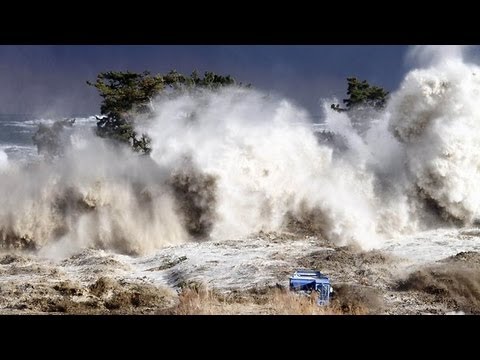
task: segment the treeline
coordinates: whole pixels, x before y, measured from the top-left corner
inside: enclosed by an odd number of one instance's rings
[[[151,151],[151,140],[147,133],[138,134],[135,128],[135,118],[141,115],[148,118],[154,114],[154,99],[164,96],[175,96],[180,93],[206,89],[214,90],[229,86],[237,86],[248,87],[252,85],[239,83],[231,75],[219,75],[212,72],[205,72],[202,77],[195,71],[188,75],[184,75],[173,70],[165,74],[153,75],[149,72],[137,73],[128,71],[124,72],[109,71],[98,74],[95,82],[87,81],[88,85],[96,88],[102,98],[100,109],[100,114],[97,118],[96,134],[101,137],[109,139],[119,144],[128,144],[134,151],[148,155]],[[346,112],[361,107],[365,107],[379,110],[385,107],[389,93],[380,87],[371,85],[365,80],[362,81],[350,76],[347,80],[347,98],[343,100],[344,108],[337,104],[332,104],[331,108],[339,112]],[[41,124],[33,139],[39,151],[55,155],[59,153],[62,144],[59,140],[59,134],[65,126],[72,126],[75,120],[64,120],[56,123],[51,127]]]

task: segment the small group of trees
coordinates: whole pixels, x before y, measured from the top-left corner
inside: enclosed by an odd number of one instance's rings
[[[385,107],[389,93],[380,87],[371,85],[365,80],[361,81],[354,77],[351,77],[346,79],[348,85],[347,92],[348,98],[342,100],[345,105],[345,108],[341,108],[339,104],[332,104],[331,108],[340,112],[349,111],[356,108],[363,107],[373,108],[377,110],[381,110]]]
[[[66,119],[62,120],[59,120],[55,122],[50,126],[46,124],[40,124],[37,130],[33,136],[33,142],[37,147],[38,154],[42,154],[48,158],[52,158],[62,153],[64,148],[68,143],[67,139],[62,135],[65,128],[71,127],[75,124],[75,119]]]
[[[359,134],[363,134],[370,128],[372,117],[375,117],[374,112],[384,109],[387,103],[389,92],[378,86],[371,85],[365,80],[361,81],[354,77],[351,77],[346,79],[348,85],[347,92],[348,97],[343,100],[344,105],[343,109],[339,104],[332,104],[331,108],[338,112],[348,112],[351,125]]]
[[[212,72],[205,72],[202,78],[195,70],[189,77],[173,70],[164,75],[160,74],[152,75],[148,72],[139,73],[125,72],[108,72],[100,73],[94,83],[87,81],[87,84],[96,88],[103,99],[100,108],[101,116],[97,118],[97,135],[104,138],[108,138],[121,143],[128,143],[136,151],[147,154],[151,151],[150,140],[147,134],[138,135],[134,128],[134,116],[140,114],[151,114],[153,110],[152,100],[158,96],[172,94],[202,88],[213,89],[236,84],[235,79],[229,75],[225,76],[219,75]]]

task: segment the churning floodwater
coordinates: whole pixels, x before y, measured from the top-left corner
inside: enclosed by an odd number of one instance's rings
[[[56,119],[42,119],[24,115],[1,115],[0,121],[0,244],[5,248],[27,248],[57,256],[69,255],[86,248],[97,248],[130,255],[151,254],[164,247],[192,242],[246,238],[259,232],[308,230],[338,245],[354,244],[364,249],[380,248],[423,261],[465,250],[478,250],[479,238],[475,229],[480,219],[480,101],[480,67],[464,61],[460,51],[433,55],[434,61],[407,73],[399,88],[392,92],[387,106],[382,112],[360,108],[347,113],[338,113],[329,107],[340,99],[323,99],[321,125],[315,124],[310,114],[287,99],[252,89],[232,87],[216,91],[198,91],[152,101],[152,118],[136,118],[136,131],[148,133],[152,140],[152,153],[145,157],[95,136],[95,116],[77,118],[75,125],[61,134],[69,140],[60,157],[46,159],[39,154],[31,139],[39,124],[52,124]]]

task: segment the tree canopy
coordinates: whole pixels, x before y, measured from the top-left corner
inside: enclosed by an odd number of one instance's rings
[[[347,78],[348,85],[347,94],[349,96],[347,99],[343,99],[343,103],[345,104],[345,108],[341,108],[339,104],[332,104],[331,108],[337,111],[348,111],[359,106],[366,106],[374,108],[378,110],[385,107],[389,93],[380,87],[371,85],[365,80],[361,81],[354,77]]]
[[[64,128],[73,126],[75,122],[75,119],[65,119],[54,122],[51,126],[44,124],[40,124],[37,130],[34,134],[32,138],[34,143],[37,147],[38,154],[43,154],[48,158],[52,158],[62,154],[63,151],[68,142],[68,140],[64,137],[62,135]]]
[[[152,100],[161,94],[176,93],[201,88],[215,89],[236,83],[234,78],[229,75],[225,76],[219,75],[212,72],[206,72],[202,78],[195,71],[188,77],[173,70],[164,75],[160,74],[152,75],[148,72],[138,73],[128,72],[116,72],[112,71],[100,73],[94,83],[87,81],[87,85],[96,87],[103,99],[101,105],[101,117],[97,117],[97,135],[124,143],[129,143],[134,150],[148,154],[151,150],[150,145],[150,139],[147,134],[138,135],[134,129],[133,118],[132,114],[147,114],[153,111]]]

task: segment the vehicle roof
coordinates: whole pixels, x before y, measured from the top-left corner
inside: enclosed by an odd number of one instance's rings
[[[327,277],[320,272],[321,271],[315,270],[303,269],[302,269],[295,270],[294,275],[295,276],[305,276],[322,277]]]

